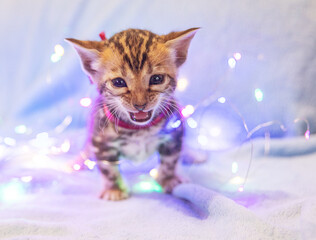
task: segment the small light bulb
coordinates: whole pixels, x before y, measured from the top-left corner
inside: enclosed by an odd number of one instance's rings
[[[70,149],[70,142],[67,138],[62,144],[61,147],[61,151],[65,153],[67,153]]]
[[[83,98],[80,100],[80,105],[84,107],[89,107],[90,106],[92,102],[91,98],[87,97]]]
[[[218,102],[223,103],[227,102],[226,101],[225,97],[220,97],[219,99],[218,97]]]
[[[185,78],[179,78],[177,84],[177,90],[182,91],[183,91],[187,88],[188,84],[188,80]]]
[[[74,164],[73,167],[73,169],[78,171],[79,169],[80,171],[81,167],[79,164]]]
[[[171,127],[174,128],[178,128],[181,124],[181,120],[179,120],[175,121],[174,123],[172,123]]]
[[[258,102],[261,102],[263,99],[263,93],[261,89],[257,88],[256,90],[255,88],[255,97]]]
[[[158,176],[158,170],[155,168],[153,169],[149,172],[150,176],[154,178],[155,180]]]
[[[31,176],[25,176],[20,178],[21,180],[22,181],[27,183],[31,181],[32,181],[33,177]]]
[[[194,129],[195,128],[198,126],[198,123],[191,117],[187,119],[187,123],[189,126],[189,127]]]
[[[235,68],[236,64],[236,60],[233,58],[229,58],[228,60],[228,64],[231,69]]]
[[[95,162],[90,160],[91,159],[88,159],[84,161],[84,163],[90,170],[94,169],[94,168],[96,164]]]
[[[195,110],[193,106],[191,105],[187,105],[183,110],[182,108],[181,114],[182,112],[182,116],[186,118],[187,117],[188,117],[193,114]]]
[[[244,183],[244,179],[243,178],[239,176],[236,176],[232,178],[229,182],[230,184],[239,185],[243,183]]]
[[[54,63],[58,62],[61,58],[58,54],[54,53],[51,55],[51,61]]]
[[[64,49],[60,44],[56,44],[58,45],[55,45],[54,49],[56,54],[61,57],[62,56],[64,55]]]
[[[233,55],[235,59],[235,60],[239,61],[241,58],[241,54],[238,52],[234,53]]]
[[[310,139],[310,132],[311,131],[307,130],[304,135],[305,135],[305,139],[308,140]]]

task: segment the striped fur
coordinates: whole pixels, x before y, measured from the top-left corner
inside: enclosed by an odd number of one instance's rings
[[[173,96],[176,85],[176,80],[178,69],[186,59],[189,45],[198,28],[195,28],[180,32],[175,32],[165,35],[158,35],[146,30],[130,29],[123,31],[104,41],[84,41],[73,39],[65,39],[74,46],[81,60],[83,71],[97,84],[100,94],[95,104],[91,119],[92,123],[89,138],[89,152],[95,156],[100,170],[105,180],[105,188],[101,195],[102,199],[119,200],[128,197],[127,191],[118,169],[118,164],[121,157],[137,162],[145,160],[157,150],[160,155],[160,166],[157,180],[162,185],[166,192],[170,193],[175,186],[181,182],[180,178],[175,173],[176,165],[181,151],[183,132],[183,124],[171,131],[167,130],[168,122],[175,116],[181,120],[177,104]],[[122,121],[134,126],[146,126],[146,128],[130,129],[118,126],[117,121]],[[157,124],[150,126],[151,122],[163,112],[166,117]],[[111,112],[111,117],[105,114],[104,105]],[[159,79],[158,83],[151,82],[153,77]],[[115,84],[115,79],[120,79],[120,85]],[[138,114],[145,114],[148,118],[143,117]],[[140,118],[135,120],[136,116]]]

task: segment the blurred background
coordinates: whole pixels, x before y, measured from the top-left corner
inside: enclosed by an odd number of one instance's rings
[[[87,40],[99,40],[99,33],[104,31],[108,38],[120,31],[129,28],[141,28],[160,34],[196,27],[202,27],[192,41],[187,62],[181,68],[177,93],[178,99],[191,115],[187,120],[188,132],[191,141],[210,150],[222,149],[245,140],[246,133],[243,126],[243,119],[250,130],[266,121],[280,122],[257,132],[254,136],[265,136],[280,137],[302,135],[306,132],[308,119],[311,133],[316,133],[316,56],[316,2],[312,0],[262,0],[258,1],[246,0],[197,0],[193,1],[181,0],[166,1],[156,0],[88,1],[80,0],[58,1],[34,0],[30,1],[14,0],[1,0],[0,5],[0,32],[1,36],[0,73],[1,84],[0,91],[0,145],[15,146],[19,141],[36,138],[40,142],[52,135],[58,139],[64,133],[83,138],[73,142],[80,149],[84,141],[86,123],[96,91],[82,71],[76,53],[63,39],[69,37]],[[285,125],[287,132],[280,129],[280,123]]]

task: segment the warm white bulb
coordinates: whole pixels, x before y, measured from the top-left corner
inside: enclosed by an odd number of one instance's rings
[[[59,44],[55,45],[55,48],[54,49],[56,54],[61,57],[62,56],[64,55],[64,48]]]
[[[187,87],[189,82],[188,81],[186,78],[179,78],[177,84],[177,90],[182,91],[184,91]]]
[[[237,53],[233,53],[235,54],[233,55],[235,59],[236,61],[237,59],[237,61],[241,59],[241,54],[239,52],[235,52]]]

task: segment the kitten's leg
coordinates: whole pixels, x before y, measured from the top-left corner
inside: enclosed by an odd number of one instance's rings
[[[104,143],[95,141],[95,138],[92,142],[94,149],[95,155],[97,159],[97,163],[100,170],[105,180],[105,184],[104,189],[99,197],[108,200],[120,200],[124,199],[128,197],[127,189],[124,184],[119,170],[118,162],[119,154],[118,150],[112,147],[107,147]]]
[[[180,156],[182,144],[183,128],[177,130],[173,137],[172,141],[164,142],[159,148],[160,159],[160,163],[157,180],[164,189],[166,193],[171,193],[174,187],[183,182],[183,181],[176,173],[176,168],[178,160]]]
[[[121,176],[118,165],[114,165],[111,163],[104,161],[98,161],[98,166],[105,180],[105,184],[104,189],[100,195],[100,198],[108,200],[112,200],[115,201],[124,199],[128,197],[128,193]]]

